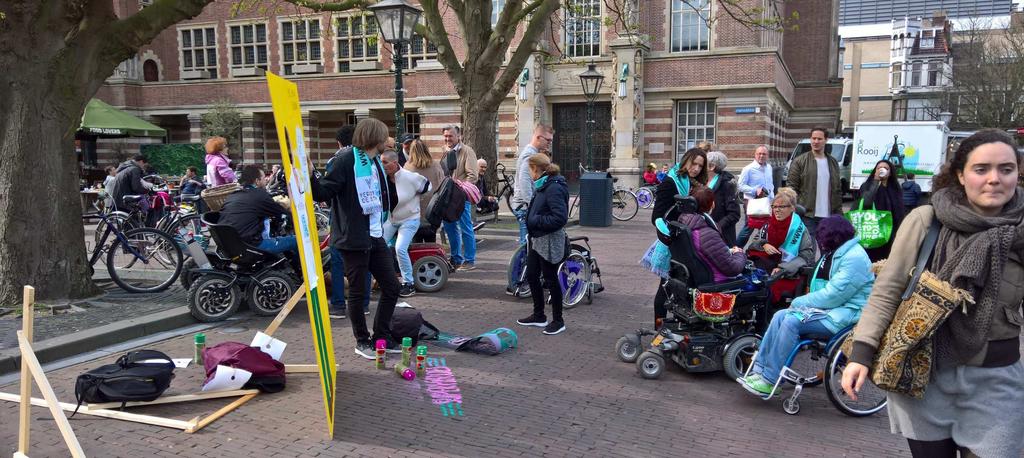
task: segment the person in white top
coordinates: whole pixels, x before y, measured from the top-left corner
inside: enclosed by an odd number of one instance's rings
[[[415,294],[415,288],[413,276],[413,268],[408,249],[411,242],[419,227],[420,221],[420,195],[431,192],[431,183],[427,178],[419,174],[400,167],[398,153],[392,149],[383,153],[381,157],[383,166],[387,174],[393,177],[398,197],[398,203],[383,227],[383,238],[389,245],[395,249],[399,266],[403,281],[399,294],[402,297],[409,297]]]
[[[754,161],[744,167],[741,172],[737,186],[738,191],[743,192],[745,203],[752,199],[767,197],[774,200],[774,193],[773,168],[768,162],[768,148],[765,144],[756,148],[754,154]],[[737,247],[745,247],[753,231],[744,219],[744,224],[736,240]]]

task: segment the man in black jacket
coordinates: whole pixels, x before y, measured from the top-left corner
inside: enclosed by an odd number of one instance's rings
[[[326,173],[321,178],[311,174],[311,190],[316,201],[331,203],[331,244],[343,255],[347,288],[346,304],[356,342],[355,353],[367,359],[375,359],[373,341],[385,339],[389,351],[396,352],[400,350],[391,333],[390,325],[400,286],[395,274],[393,253],[383,238],[383,225],[398,202],[397,190],[385,172],[379,157],[388,139],[387,127],[379,120],[368,118],[359,122],[353,135],[352,148],[343,149],[329,163]],[[381,293],[373,325],[373,336],[367,331],[366,320],[362,312],[361,299],[366,293],[366,277],[368,273],[377,279]]]
[[[281,205],[274,201],[263,186],[264,176],[262,168],[257,165],[248,165],[243,168],[239,182],[243,189],[228,195],[220,214],[220,223],[234,228],[245,242],[267,252],[277,254],[288,252],[297,253],[297,244],[295,235],[277,237],[270,237],[270,220],[280,220],[286,210]]]
[[[140,154],[135,156],[130,160],[124,162],[118,166],[111,193],[111,197],[114,203],[115,208],[125,211],[126,207],[123,201],[123,197],[129,195],[146,195],[152,186],[142,180],[144,173],[144,169],[148,164],[146,157]],[[144,214],[148,213],[150,207],[148,199],[144,198],[140,201],[140,205]]]

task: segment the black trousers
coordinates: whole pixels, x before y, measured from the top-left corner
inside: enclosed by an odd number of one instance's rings
[[[533,313],[536,318],[545,317],[545,298],[541,278],[543,274],[544,284],[548,285],[551,296],[552,316],[553,321],[563,322],[562,310],[563,306],[563,298],[561,288],[557,276],[558,265],[547,262],[535,251],[531,249],[528,254],[526,272],[527,281],[530,287],[534,308]]]
[[[378,339],[392,339],[390,326],[400,287],[394,268],[395,263],[393,253],[382,238],[371,238],[371,246],[369,250],[352,251],[340,250],[344,261],[347,284],[346,299],[347,312],[357,342],[372,343]],[[362,304],[365,297],[369,295],[367,277],[368,272],[377,280],[381,293],[373,324],[373,336],[368,332]]]
[[[655,319],[664,319],[667,315],[667,309],[665,305],[667,301],[667,294],[665,290],[665,280],[659,279],[659,283],[656,294],[654,299]]]
[[[413,243],[436,243],[437,233],[438,227],[431,225],[428,223],[423,223],[418,229],[413,238]]]

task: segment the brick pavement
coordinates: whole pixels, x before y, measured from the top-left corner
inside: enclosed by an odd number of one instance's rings
[[[651,300],[656,278],[639,270],[637,260],[649,243],[648,214],[644,211],[633,221],[601,229],[573,227],[572,234],[589,234],[608,289],[595,297],[595,302],[566,312],[568,331],[558,336],[543,336],[538,328],[522,329],[514,321],[530,312],[528,300],[510,298],[503,293],[506,261],[514,245],[510,236],[484,236],[476,271],[455,274],[441,294],[416,296],[407,300],[442,330],[469,335],[500,326],[516,328],[521,346],[506,354],[490,357],[431,349],[432,356],[443,357],[454,376],[462,399],[462,416],[447,417],[432,402],[423,380],[408,383],[352,354],[354,341],[346,320],[333,323],[334,339],[339,365],[335,436],[327,439],[317,377],[312,374],[290,376],[285,392],[260,396],[194,435],[148,425],[78,416],[71,423],[89,456],[205,456],[254,458],[268,456],[644,456],[688,453],[698,456],[907,456],[905,442],[889,433],[885,413],[862,419],[847,418],[832,407],[821,388],[810,389],[801,397],[803,409],[797,417],[784,414],[778,400],[762,402],[720,374],[688,374],[673,366],[657,381],[640,380],[633,365],[617,362],[612,345],[624,332],[646,324],[653,312]],[[282,327],[277,336],[290,344],[283,358],[286,363],[312,363],[313,357],[307,314],[299,309]],[[67,456],[53,422],[34,420],[32,456]],[[217,400],[190,404],[155,406],[132,411],[184,419],[211,413],[228,402]],[[0,402],[0,455],[13,452],[17,443],[16,403]],[[71,402],[74,376],[113,357],[52,372],[48,375],[62,401]],[[228,340],[247,341],[270,320],[252,318],[239,322],[249,330],[238,334],[209,331],[208,345]],[[169,394],[198,391],[202,377],[200,368],[190,367],[178,372]],[[179,337],[152,346],[179,358],[190,355],[190,337]],[[45,409],[33,408],[33,418],[47,418]],[[16,383],[0,389],[15,394]]]

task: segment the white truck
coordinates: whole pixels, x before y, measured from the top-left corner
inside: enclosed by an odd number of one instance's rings
[[[857,122],[854,128],[850,189],[858,189],[866,180],[879,160],[886,159],[893,163],[897,176],[901,179],[908,173],[913,173],[923,192],[931,192],[932,177],[937,174],[946,157],[949,132],[944,122]]]

